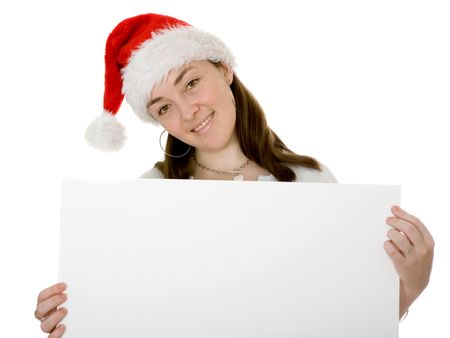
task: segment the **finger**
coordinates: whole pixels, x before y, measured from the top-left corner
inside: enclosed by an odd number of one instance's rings
[[[58,294],[44,301],[37,305],[36,312],[37,317],[41,318],[45,318],[45,317],[50,315],[58,306],[64,303],[67,299],[67,295],[65,294]]]
[[[66,290],[67,286],[65,283],[58,283],[54,285],[41,291],[38,297],[38,301],[37,302],[38,304],[47,299],[53,296]]]
[[[413,224],[413,225],[417,227],[424,239],[429,243],[434,243],[432,237],[430,233],[424,224],[416,217],[408,213],[404,210],[402,209],[398,206],[393,206],[391,209],[394,215],[407,221]]]
[[[402,254],[399,249],[391,240],[388,240],[384,242],[384,248],[386,252],[390,258],[393,262],[396,270],[399,274],[400,276],[400,272],[403,268],[405,263],[405,258]]]
[[[399,249],[403,256],[407,257],[406,256],[409,252],[412,245],[411,243],[405,235],[401,234],[398,230],[394,229],[390,229],[386,234],[397,247]]]
[[[45,320],[41,322],[41,329],[42,331],[47,333],[51,333],[60,322],[67,314],[68,312],[66,308],[59,308],[58,310],[54,312],[50,315]]]
[[[66,329],[66,328],[64,324],[61,324],[53,331],[51,333],[48,337],[49,338],[61,338],[64,333]]]
[[[408,222],[403,219],[395,217],[389,217],[386,219],[386,223],[392,226],[397,230],[402,232],[404,236],[406,236],[410,243],[415,247],[421,248],[424,247],[424,238],[416,227],[412,223]]]

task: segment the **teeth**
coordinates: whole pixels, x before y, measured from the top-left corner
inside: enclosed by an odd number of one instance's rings
[[[195,128],[194,129],[195,133],[196,132],[200,130],[208,123],[212,116],[213,115],[211,115],[207,117],[200,125]]]

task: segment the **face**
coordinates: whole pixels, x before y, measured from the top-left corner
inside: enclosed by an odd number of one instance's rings
[[[194,61],[170,72],[167,77],[162,83],[155,86],[151,93],[151,99],[147,106],[149,112],[171,135],[201,151],[212,152],[220,150],[237,141],[235,133],[236,110],[232,93],[230,88],[233,78],[233,71],[225,66],[217,66],[208,61]]]

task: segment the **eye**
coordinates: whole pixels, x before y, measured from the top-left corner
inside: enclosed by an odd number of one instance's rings
[[[199,80],[200,79],[194,79],[190,81],[189,81],[186,86],[187,91],[188,90],[191,89],[196,86]]]
[[[159,108],[158,112],[158,116],[164,115],[166,113],[170,106],[167,104],[165,105],[164,105],[160,108]]]

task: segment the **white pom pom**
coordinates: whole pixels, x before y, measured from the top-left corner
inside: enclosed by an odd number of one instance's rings
[[[125,133],[125,128],[117,120],[114,115],[106,111],[102,115],[98,117],[91,123],[87,129],[85,134],[85,138],[88,143],[95,148],[105,151],[119,151],[125,142],[126,138]]]

